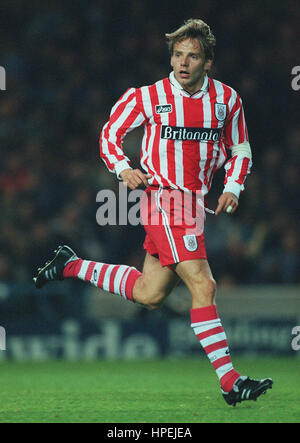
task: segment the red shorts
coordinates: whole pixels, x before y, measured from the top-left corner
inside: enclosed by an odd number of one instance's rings
[[[203,230],[205,217],[204,206],[199,200],[199,195],[193,194],[187,194],[181,191],[172,189],[149,186],[144,193],[141,199],[141,216],[146,233],[144,244],[144,248],[149,254],[158,256],[162,266],[166,266],[186,260],[203,259],[207,259]]]

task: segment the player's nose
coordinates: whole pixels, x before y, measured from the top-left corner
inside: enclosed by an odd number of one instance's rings
[[[181,62],[181,66],[184,67],[188,66],[188,62],[187,58],[182,58]]]

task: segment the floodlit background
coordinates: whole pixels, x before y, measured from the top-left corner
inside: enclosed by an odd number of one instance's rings
[[[144,257],[142,227],[107,226],[99,227],[96,222],[96,193],[102,189],[118,189],[118,181],[106,169],[98,154],[98,137],[113,104],[128,88],[150,84],[168,75],[171,69],[163,33],[175,30],[186,18],[200,17],[210,25],[217,39],[216,58],[211,76],[228,84],[239,92],[243,100],[254,159],[253,171],[247,181],[238,212],[233,216],[207,217],[206,233],[209,261],[218,285],[218,303],[232,348],[238,353],[298,354],[291,349],[292,327],[300,323],[299,291],[300,275],[299,228],[299,171],[300,149],[299,104],[300,92],[292,88],[292,67],[299,65],[299,8],[296,1],[209,2],[197,1],[57,1],[43,2],[19,0],[2,1],[0,36],[1,48],[0,64],[6,69],[6,91],[0,91],[0,229],[0,323],[7,331],[7,350],[0,353],[0,358],[37,359],[52,357],[78,358],[152,357],[199,354],[199,345],[189,327],[190,298],[183,286],[179,286],[169,298],[161,310],[153,313],[91,288],[80,282],[69,281],[48,286],[42,291],[36,291],[32,282],[34,271],[59,244],[70,244],[81,257],[109,263],[129,264],[141,269]],[[137,130],[126,138],[125,148],[134,166],[138,165],[141,131]],[[222,189],[223,171],[217,173],[207,206],[214,209]]]

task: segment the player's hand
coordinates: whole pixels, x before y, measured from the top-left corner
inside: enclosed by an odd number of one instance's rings
[[[215,215],[217,215],[221,213],[222,212],[226,212],[230,214],[233,214],[236,210],[238,206],[238,199],[235,194],[229,192],[225,192],[219,197],[218,201],[218,205],[215,211]]]
[[[148,185],[148,180],[152,178],[153,177],[149,174],[144,174],[141,170],[137,169],[126,169],[120,173],[120,176],[123,181],[123,183],[127,186],[132,190],[133,190],[139,187],[143,184],[146,188]]]

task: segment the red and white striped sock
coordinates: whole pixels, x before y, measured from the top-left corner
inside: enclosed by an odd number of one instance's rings
[[[220,382],[223,391],[228,392],[232,390],[234,383],[240,375],[233,367],[230,355],[226,336],[217,312],[215,304],[210,306],[191,310],[191,326],[193,329],[195,334],[200,342],[215,370]]]
[[[133,288],[137,278],[141,276],[141,274],[136,268],[125,265],[114,265],[94,262],[86,260],[78,259],[67,264],[63,272],[64,278],[77,278],[90,283],[97,287],[114,294],[120,295],[124,298],[133,302]]]

